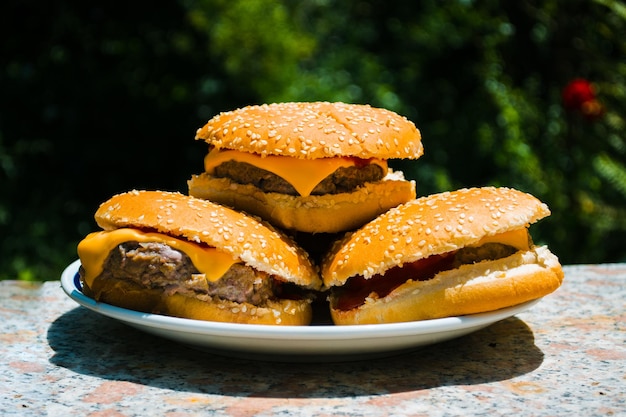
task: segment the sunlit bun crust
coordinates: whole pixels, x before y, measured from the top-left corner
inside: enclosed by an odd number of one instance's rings
[[[423,154],[420,132],[411,121],[391,111],[366,105],[320,102],[296,102],[250,106],[220,114],[214,117],[204,126],[197,131],[196,138],[216,147],[266,155],[276,155],[307,159],[314,159],[341,156],[352,156],[366,159],[374,157],[382,159],[417,159]]]
[[[257,215],[279,228],[309,233],[335,233],[356,229],[391,208],[414,199],[416,194],[414,181],[405,181],[401,175],[390,175],[385,180],[374,183],[367,183],[353,192],[349,193],[323,195],[295,196],[277,193],[266,193],[252,185],[237,184],[226,178],[215,178],[205,173],[193,176],[188,182],[189,194],[199,198],[206,199]]]
[[[115,280],[95,280],[94,288],[84,287],[83,291],[87,296],[100,295],[99,301],[131,310],[191,319],[236,323],[276,325],[309,325],[312,318],[312,309],[310,300],[284,300],[270,301],[264,308],[245,303],[238,303],[214,298],[198,299],[179,294],[167,295],[162,290],[150,289],[136,285],[127,281]]]
[[[203,243],[229,253],[254,269],[278,276],[287,281],[313,289],[320,288],[321,282],[316,270],[309,258],[308,254],[282,233],[255,218],[211,202],[177,193],[157,191],[134,191],[114,196],[100,206],[95,214],[96,223],[106,231],[125,227],[152,230],[198,243]]]
[[[541,297],[554,291],[562,284],[563,272],[558,260],[546,247],[536,247],[529,251],[521,251],[509,257],[493,261],[486,261],[471,265],[464,265],[456,269],[439,273],[432,280],[407,282],[394,290],[386,297],[378,299],[369,299],[360,307],[346,311],[334,309],[335,299],[330,296],[331,316],[336,325],[389,323],[413,321],[471,314],[491,311],[515,305]]]
[[[383,273],[392,267],[415,261],[432,255],[444,253],[473,244],[485,237],[525,227],[551,214],[548,207],[532,195],[508,188],[486,187],[456,190],[420,198],[394,208],[337,242],[325,258],[321,266],[322,279],[327,286],[343,285],[350,276],[361,275],[366,278]]]

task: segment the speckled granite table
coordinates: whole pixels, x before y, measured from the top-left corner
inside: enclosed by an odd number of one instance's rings
[[[567,267],[564,286],[527,311],[463,337],[396,356],[366,361],[335,363],[276,363],[227,358],[195,350],[142,332],[80,307],[65,295],[58,281],[36,284],[6,281],[0,283],[0,415],[103,416],[258,416],[281,415],[316,416],[564,415],[587,416],[626,415],[626,264]]]

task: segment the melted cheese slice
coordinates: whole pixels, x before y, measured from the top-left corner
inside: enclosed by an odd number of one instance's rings
[[[528,229],[524,228],[505,232],[491,236],[487,236],[483,238],[475,244],[470,245],[476,247],[483,245],[487,243],[499,243],[508,245],[514,247],[519,250],[530,250],[530,242],[528,234]]]
[[[301,159],[289,157],[271,155],[265,156],[232,150],[218,149],[212,149],[204,159],[205,171],[209,174],[213,174],[215,168],[224,162],[230,161],[243,162],[273,173],[291,184],[301,196],[308,196],[319,183],[339,168],[354,166],[356,161],[351,158],[341,158]],[[387,161],[373,158],[369,162],[380,166],[385,174],[388,170]]]
[[[229,254],[212,247],[206,247],[159,233],[146,233],[135,229],[123,228],[110,231],[95,232],[88,235],[80,242],[77,249],[85,274],[83,278],[88,286],[92,286],[95,278],[102,273],[103,265],[110,252],[123,242],[135,241],[142,243],[153,242],[162,243],[187,254],[198,271],[210,281],[217,281],[234,264],[239,262]]]

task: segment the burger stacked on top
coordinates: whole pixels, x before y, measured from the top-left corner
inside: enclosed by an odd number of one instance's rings
[[[95,299],[128,308],[195,319],[264,324],[310,324],[313,300],[322,296],[335,324],[384,323],[419,320],[490,311],[542,297],[560,287],[564,274],[557,258],[545,247],[535,247],[528,231],[529,225],[550,214],[547,206],[529,194],[506,188],[471,188],[416,198],[415,183],[387,166],[390,159],[418,159],[423,153],[420,132],[411,121],[393,112],[364,105],[317,102],[250,106],[217,115],[198,131],[195,138],[209,143],[203,172],[188,180],[189,195],[146,191],[121,194],[102,204],[95,218],[104,231],[89,235],[79,246],[84,292]]]
[[[205,158],[205,172],[192,177],[188,184],[190,195],[207,199],[257,215],[278,227],[291,231],[310,233],[335,233],[356,229],[391,208],[416,198],[415,182],[405,180],[403,174],[389,169],[387,159],[418,159],[423,153],[420,132],[411,121],[393,112],[364,105],[316,102],[312,103],[285,103],[246,107],[217,115],[197,132],[196,139],[207,141],[210,150]]]

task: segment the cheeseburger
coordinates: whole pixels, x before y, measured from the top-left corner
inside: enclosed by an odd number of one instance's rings
[[[404,179],[402,172],[395,172],[388,167],[387,159],[418,159],[423,153],[420,133],[413,123],[393,112],[364,105],[320,102],[305,103],[283,103],[246,107],[217,115],[197,131],[196,139],[206,141],[210,147],[204,161],[204,173],[192,176],[188,183],[190,195],[209,200],[257,215],[280,228],[307,233],[335,233],[356,229],[390,208],[415,198],[415,183]]]
[[[491,311],[536,299],[554,291],[561,285],[564,275],[558,259],[544,246],[534,246],[528,231],[529,225],[550,214],[548,207],[533,196],[513,189],[489,187],[466,189],[423,197],[394,208],[352,233],[337,241],[320,266],[324,284],[331,288],[329,297],[331,315],[335,324],[356,324],[402,322],[470,314]]]
[[[84,294],[102,302],[134,310],[202,320],[243,323],[282,325],[308,325],[312,316],[310,291],[320,289],[321,281],[307,254],[281,233],[254,218],[216,204],[177,193],[154,191],[134,191],[114,196],[99,207],[94,218],[103,231],[92,233],[78,244],[78,253],[82,264],[79,270]]]

